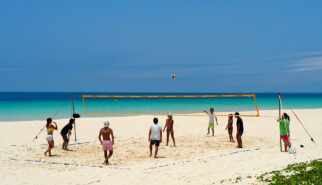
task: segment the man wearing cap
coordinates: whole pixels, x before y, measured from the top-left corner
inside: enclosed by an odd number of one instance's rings
[[[166,128],[167,132],[167,139],[166,146],[168,146],[169,138],[170,133],[173,141],[174,147],[176,147],[174,136],[173,126],[174,122],[173,118],[172,113],[168,113],[168,120],[167,118],[166,123],[164,127],[163,132],[164,132]]]
[[[113,131],[110,127],[109,129],[109,124],[110,124],[108,120],[107,119],[104,123],[104,128],[101,129],[98,137],[103,148],[104,152],[105,159],[104,162],[105,165],[109,164],[109,159],[112,155],[113,154],[113,150],[114,138]],[[107,155],[107,150],[109,150],[109,155]],[[110,138],[110,137],[112,136],[112,142]],[[103,138],[103,142],[102,140],[101,138]]]

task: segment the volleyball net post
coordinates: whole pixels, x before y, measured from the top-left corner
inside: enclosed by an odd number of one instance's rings
[[[74,97],[76,96],[72,95],[72,118],[74,116],[75,112]],[[75,141],[76,142],[77,142],[76,127],[76,120],[75,118],[74,127],[74,131],[75,139],[74,137]]]
[[[279,107],[279,121],[281,118],[281,100],[280,93],[278,93]],[[280,152],[282,152],[282,140],[280,135],[282,134],[280,132],[279,136],[280,148]],[[279,133],[280,131],[280,123],[278,123],[279,125]]]

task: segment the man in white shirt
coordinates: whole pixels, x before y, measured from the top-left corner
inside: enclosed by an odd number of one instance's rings
[[[159,145],[162,141],[162,128],[159,124],[158,126],[158,119],[156,118],[153,119],[154,124],[150,126],[149,133],[149,137],[148,141],[150,142],[150,157],[152,157],[152,145],[155,145],[155,153],[154,158],[157,158],[158,149]]]

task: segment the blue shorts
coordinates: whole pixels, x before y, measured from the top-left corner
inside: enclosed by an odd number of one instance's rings
[[[238,133],[239,136],[242,136],[243,134],[243,130],[240,130]]]

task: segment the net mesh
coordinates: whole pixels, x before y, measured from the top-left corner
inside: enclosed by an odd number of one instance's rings
[[[207,109],[208,113],[210,108],[214,108],[216,116],[227,116],[232,113],[239,112],[241,116],[259,116],[256,99],[255,95],[251,94],[252,95],[163,95],[143,96],[109,95],[83,95],[84,109],[84,114],[118,115],[165,115],[168,113],[178,116],[207,116],[203,111]]]

